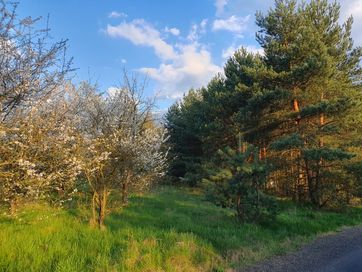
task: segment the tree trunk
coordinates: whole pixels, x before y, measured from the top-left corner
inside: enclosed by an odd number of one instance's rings
[[[109,194],[107,190],[105,189],[104,189],[99,192],[93,192],[92,203],[92,220],[91,218],[90,223],[92,226],[96,226],[101,229],[105,229],[104,221],[106,213],[107,202],[108,194]]]
[[[317,163],[317,168],[315,174],[315,202],[314,204],[318,206],[320,209],[321,205],[321,182],[320,171],[323,164],[323,160],[321,157]],[[322,128],[325,123],[325,117],[324,113],[320,113],[319,118],[319,124],[321,130]],[[324,144],[324,141],[323,136],[320,136],[319,143],[319,147],[322,148],[323,148]],[[322,91],[321,97],[321,101],[325,100],[324,99],[324,94]]]
[[[130,183],[131,176],[129,171],[127,171],[126,176],[126,177],[123,182],[122,185],[122,203],[123,205],[127,205],[128,203],[128,186]]]
[[[309,195],[310,200],[314,207],[319,208],[320,208],[320,204],[319,191],[318,193],[319,188],[317,185],[317,178],[312,170],[309,169],[309,164],[308,160],[305,159],[306,173],[307,182]]]
[[[18,203],[16,198],[15,198],[11,200],[10,203],[10,214],[12,217],[16,216],[17,213]]]
[[[324,113],[320,113],[319,119],[319,123],[321,130],[324,125],[325,123],[325,117]],[[322,147],[324,146],[324,143],[323,138],[321,135],[319,142],[319,146]],[[321,101],[325,100],[324,99],[324,94],[322,91],[321,97]]]
[[[267,158],[267,152],[266,145],[264,142],[262,149],[262,156],[263,160],[266,160]]]
[[[302,163],[301,156],[301,151],[299,150],[296,155],[297,159],[297,173],[295,191],[296,197],[299,202],[303,199],[303,192],[301,189],[304,185],[306,181],[305,180],[303,170],[301,166],[301,161]],[[293,111],[297,113],[301,112],[300,111],[299,102],[297,99],[293,99]],[[298,132],[300,129],[300,123],[301,117],[299,113],[296,119],[295,118],[295,122]]]
[[[105,228],[104,221],[106,212],[106,208],[107,200],[108,193],[106,189],[104,189],[101,194],[98,195],[98,200],[99,204],[98,205],[98,226],[100,229],[104,229]]]
[[[96,192],[94,192],[92,198],[92,218],[90,222],[91,225],[95,226],[97,222],[96,210],[97,208],[97,196]]]
[[[294,112],[298,112],[298,113],[300,112],[299,103],[297,99],[293,99],[293,108]],[[298,115],[295,121],[297,126],[298,125],[299,125],[301,117],[302,116]]]
[[[266,160],[266,155],[267,157],[266,152],[266,147],[264,142],[261,148],[259,148],[259,159],[260,161],[265,160]]]
[[[238,218],[242,221],[244,221],[244,212],[241,202],[241,196],[239,195],[237,195],[236,200],[236,206],[237,214]]]

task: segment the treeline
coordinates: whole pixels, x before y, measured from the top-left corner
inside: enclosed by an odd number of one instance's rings
[[[169,137],[168,142],[170,147],[168,175],[172,182],[205,186],[208,190],[208,196],[218,204],[235,208],[242,220],[257,219],[264,214],[273,215],[275,211],[273,202],[269,195],[288,197],[296,201],[312,203],[316,207],[339,207],[349,204],[353,196],[362,196],[361,183],[362,164],[361,135],[362,129],[361,82],[361,47],[354,47],[351,32],[353,21],[352,16],[340,25],[340,5],[323,0],[315,0],[299,4],[294,0],[275,0],[275,6],[264,15],[256,13],[256,23],[259,28],[255,38],[263,49],[264,54],[254,54],[242,48],[236,52],[225,64],[224,75],[218,75],[204,88],[189,91],[182,100],[171,106],[166,115],[166,125]]]
[[[51,42],[48,29],[37,29],[35,25],[39,19],[19,18],[16,14],[16,4],[0,1],[0,204],[8,206],[12,214],[16,214],[19,205],[33,201],[45,201],[57,205],[84,198],[90,200],[87,204],[91,211],[91,223],[103,228],[105,216],[109,210],[108,202],[113,199],[120,199],[121,205],[125,205],[130,191],[145,189],[164,173],[166,161],[165,154],[161,149],[164,139],[164,129],[153,121],[152,113],[154,105],[153,101],[143,96],[144,85],[137,79],[124,74],[124,84],[118,88],[113,88],[112,92],[102,92],[94,85],[84,82],[75,87],[67,77],[72,70],[71,59],[66,58],[67,41]]]

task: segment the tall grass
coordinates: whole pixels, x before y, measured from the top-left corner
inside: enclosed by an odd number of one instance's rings
[[[229,267],[242,266],[261,260],[272,255],[286,252],[309,240],[318,234],[333,231],[344,225],[354,225],[362,223],[362,210],[358,208],[350,209],[344,213],[338,213],[322,211],[318,212],[305,207],[298,207],[286,202],[281,202],[281,212],[276,221],[265,225],[241,224],[234,218],[233,211],[219,208],[208,202],[204,201],[202,195],[190,190],[163,187],[152,193],[142,196],[134,196],[127,208],[110,214],[106,222],[108,230],[102,231],[89,227],[87,220],[87,212],[82,209],[66,210],[50,208],[43,205],[29,206],[23,209],[15,219],[4,215],[0,216],[0,271],[209,271],[223,271]]]

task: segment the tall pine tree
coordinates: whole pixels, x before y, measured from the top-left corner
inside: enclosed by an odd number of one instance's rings
[[[330,4],[327,0],[313,0],[306,4],[297,5],[297,0],[277,0],[274,9],[270,10],[267,15],[257,14],[257,23],[260,29],[256,37],[266,53],[264,60],[267,68],[273,71],[272,86],[265,86],[273,91],[280,89],[288,93],[283,102],[285,106],[272,113],[280,118],[280,124],[276,127],[280,135],[273,140],[271,147],[282,154],[290,153],[292,172],[296,173],[295,188],[303,187],[308,191],[311,202],[318,207],[323,206],[336,197],[343,187],[343,181],[336,178],[341,171],[340,165],[343,160],[351,159],[353,155],[343,150],[339,140],[340,136],[341,126],[348,113],[353,107],[352,97],[356,91],[356,84],[360,83],[361,71],[359,64],[361,53],[360,48],[354,48],[351,36],[352,18],[348,19],[343,25],[339,25],[340,7],[337,3]]]

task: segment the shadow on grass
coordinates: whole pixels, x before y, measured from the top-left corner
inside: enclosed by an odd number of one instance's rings
[[[160,239],[170,232],[191,234],[210,245],[221,254],[225,255],[230,251],[242,248],[256,249],[259,247],[281,245],[284,241],[314,236],[320,233],[333,231],[344,225],[354,225],[362,223],[362,209],[358,208],[350,209],[344,213],[340,213],[325,211],[317,211],[307,206],[298,206],[289,201],[279,201],[280,213],[275,221],[259,225],[253,224],[242,224],[235,218],[233,210],[220,208],[205,200],[202,195],[191,193],[186,190],[169,187],[161,187],[155,192],[141,196],[135,196],[131,197],[129,205],[120,211],[111,213],[106,219],[106,224],[109,231],[114,232],[122,231],[126,229],[143,233],[145,237],[155,236],[154,238]],[[67,210],[67,214],[88,225],[90,215],[89,208],[82,205]]]
[[[232,210],[219,208],[204,200],[200,196],[192,195],[173,189],[165,189],[160,192],[142,197],[132,197],[130,205],[121,212],[111,214],[106,221],[109,229],[113,232],[125,227],[141,229],[148,233],[171,231],[179,233],[191,233],[206,242],[211,244],[219,253],[225,253],[229,250],[237,249],[246,246],[254,247],[259,244],[282,241],[299,236],[309,237],[324,232],[332,231],[343,225],[355,225],[362,222],[362,209],[354,209],[345,214],[323,211],[316,211],[306,207],[297,207],[291,203],[281,202],[281,212],[274,222],[262,225],[242,224],[237,221]]]

